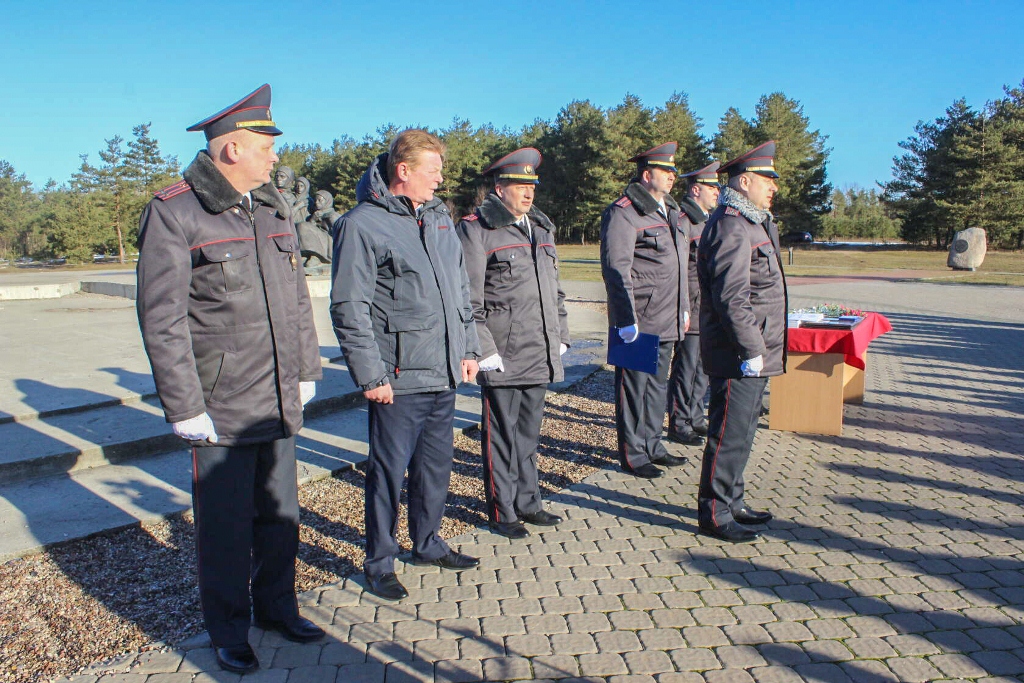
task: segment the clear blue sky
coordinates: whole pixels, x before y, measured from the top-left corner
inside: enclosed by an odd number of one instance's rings
[[[830,180],[839,187],[888,179],[898,142],[911,135],[916,121],[936,118],[958,97],[978,107],[1024,79],[1024,0],[830,1],[610,3],[519,0],[515,2],[380,2],[376,3],[207,0],[77,2],[43,0],[3,4],[0,27],[7,58],[0,86],[0,155],[39,187],[49,178],[65,182],[79,166],[79,154],[95,154],[115,133],[129,138],[133,125],[149,121],[163,151],[187,164],[204,140],[183,129],[268,81],[273,86],[273,114],[284,132],[281,143],[328,143],[345,133],[358,138],[388,123],[444,127],[455,117],[517,129],[536,118],[552,119],[572,99],[587,99],[604,108],[616,105],[628,91],[650,105],[660,105],[675,91],[685,91],[709,138],[729,105],[749,118],[760,95],[778,90],[801,102],[812,126],[828,136]]]

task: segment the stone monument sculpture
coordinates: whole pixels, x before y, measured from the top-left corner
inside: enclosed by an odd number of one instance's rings
[[[287,205],[290,206],[294,203],[295,197],[293,190],[295,183],[295,176],[294,172],[290,167],[284,166],[279,166],[274,175],[274,185],[278,190]]]
[[[956,233],[950,245],[947,261],[947,266],[955,270],[964,270],[973,271],[982,265],[987,250],[985,229],[974,227]]]
[[[299,243],[300,252],[304,259],[303,264],[306,275],[323,275],[327,264],[331,263],[333,252],[332,224],[340,215],[334,208],[332,195],[325,191],[317,192],[314,199],[310,197],[310,181],[304,177],[296,177],[294,171],[286,166],[281,166],[274,172],[274,183],[282,197],[291,208]]]
[[[304,177],[297,177],[294,183],[294,199],[291,203],[293,219],[296,224],[304,222],[308,220],[310,213],[309,205],[310,203],[310,184],[308,179]]]

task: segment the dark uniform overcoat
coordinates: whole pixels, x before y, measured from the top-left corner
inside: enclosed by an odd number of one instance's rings
[[[183,181],[160,192],[145,208],[140,223],[137,308],[144,344],[152,365],[155,383],[168,422],[178,422],[209,412],[222,446],[267,442],[297,434],[303,425],[299,383],[322,378],[319,348],[307,286],[299,262],[298,242],[288,209],[270,183],[252,191],[254,206],[251,217],[238,205],[242,197],[217,170],[208,154],[201,151],[185,172]]]
[[[490,193],[474,213],[463,218],[456,229],[462,241],[469,277],[474,319],[481,349],[481,359],[497,354],[503,359],[504,371],[480,373],[479,383],[494,386],[528,385],[562,381],[564,377],[560,356],[560,343],[570,344],[567,315],[558,274],[558,261],[553,234],[554,226],[548,217],[534,207],[528,214],[533,233],[532,242],[524,229],[515,224],[515,219],[496,194]]]

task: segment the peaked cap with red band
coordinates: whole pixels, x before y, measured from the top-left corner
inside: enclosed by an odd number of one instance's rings
[[[685,178],[689,178],[692,182],[720,187],[718,176],[718,170],[720,166],[720,162],[715,161],[709,165],[682,175],[680,177]]]
[[[271,88],[269,84],[264,84],[259,88],[232,105],[213,115],[187,128],[188,132],[203,131],[208,141],[223,135],[241,129],[274,136],[283,134],[272,119],[270,107],[271,103]]]
[[[535,169],[542,163],[542,154],[533,147],[525,147],[517,150],[499,159],[482,171],[484,175],[492,174],[497,179],[509,180],[516,183],[539,184],[539,179]]]
[[[752,172],[767,177],[776,179],[780,177],[774,166],[774,158],[776,150],[776,141],[768,141],[726,163],[718,171],[722,173],[727,173],[730,178],[746,172]]]
[[[675,142],[667,142],[632,157],[627,161],[637,163],[640,169],[648,167],[654,167],[679,173],[674,164],[674,156],[679,145]]]

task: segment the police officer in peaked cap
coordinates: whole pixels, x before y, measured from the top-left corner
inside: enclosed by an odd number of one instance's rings
[[[770,209],[778,184],[774,162],[775,142],[769,141],[724,164],[719,170],[728,175],[728,186],[722,189],[719,204],[707,222],[698,247],[697,271],[701,292],[700,351],[711,389],[708,433],[703,458],[698,500],[698,520],[701,533],[734,543],[757,540],[759,532],[750,525],[765,524],[773,518],[770,512],[753,509],[745,500],[744,470],[751,452],[768,377],[784,373],[787,331],[787,292],[780,254],[778,229]]]
[[[602,273],[606,288],[609,322],[615,333],[627,344],[633,343],[641,332],[660,336],[657,370],[654,374],[622,367],[615,369],[615,406],[619,458],[622,469],[639,477],[653,479],[664,475],[660,466],[681,466],[687,458],[670,454],[662,442],[662,429],[666,406],[669,365],[674,343],[684,335],[689,325],[687,268],[689,239],[681,230],[682,220],[679,207],[670,193],[678,173],[673,162],[678,143],[667,142],[637,155],[628,160],[637,164],[636,174],[622,196],[604,210],[601,223],[601,253]]]
[[[290,212],[270,180],[275,162],[274,140],[281,133],[271,115],[271,88],[266,84],[234,104],[186,129],[205,133],[207,144],[183,173],[183,180],[158,192],[143,211],[140,224],[137,309],[142,335],[163,409],[174,433],[191,443],[199,590],[203,615],[218,662],[228,671],[247,673],[259,667],[247,637],[253,616],[258,627],[277,631],[290,641],[307,642],[323,638],[323,630],[299,614],[295,591],[295,563],[299,532],[295,438],[303,423],[303,407],[315,394],[315,381],[322,378],[319,348],[306,282],[298,266],[299,248]]]
[[[486,508],[492,532],[516,540],[530,534],[524,524],[553,527],[563,519],[544,509],[541,501],[536,460],[547,386],[564,378],[561,356],[570,344],[564,296],[559,280],[553,223],[533,203],[542,156],[535,148],[522,148],[499,159],[482,172],[493,179],[493,189],[476,210],[458,223],[470,285],[474,319],[481,346],[479,382],[482,386],[481,442]]]
[[[700,289],[698,282],[696,265],[697,249],[705,223],[717,204],[720,191],[718,172],[721,163],[715,161],[708,165],[680,176],[688,181],[685,197],[680,201],[683,229],[689,239],[688,283],[690,326],[685,335],[675,345],[669,383],[667,412],[669,417],[668,439],[684,445],[698,446],[703,444],[707,429],[704,399],[707,387],[707,378],[701,366],[699,344]]]

